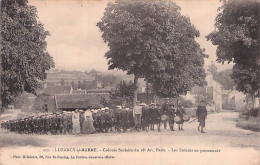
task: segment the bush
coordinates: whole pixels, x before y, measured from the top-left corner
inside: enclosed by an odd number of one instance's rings
[[[249,117],[248,120],[244,119],[245,118],[240,118],[237,123],[237,127],[243,128],[243,129],[255,131],[260,132],[260,118],[259,116],[257,117]]]
[[[257,108],[253,108],[255,109],[251,109],[243,113],[242,116],[245,116],[247,120],[251,117],[255,117],[259,116],[258,112],[259,114],[259,109]]]
[[[193,106],[193,105],[192,101],[188,100],[185,100],[181,101],[181,106],[182,104],[184,108],[192,108]]]

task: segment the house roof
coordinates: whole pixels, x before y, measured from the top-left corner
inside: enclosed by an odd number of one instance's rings
[[[70,86],[49,86],[45,88],[43,92],[43,93],[51,95],[62,94],[70,94],[72,89],[72,87]]]
[[[99,108],[104,107],[100,104],[100,100],[96,95],[84,94],[72,94],[68,95],[55,95],[55,99],[57,108],[60,109],[84,109],[88,107],[88,106],[92,106],[94,108]]]
[[[106,94],[111,92],[111,89],[90,89],[85,91],[87,92],[85,93],[98,93],[103,94],[101,93]]]
[[[72,94],[85,94],[87,92],[84,90],[74,90],[73,89]]]
[[[222,94],[224,94],[228,95],[231,91],[232,90],[222,90]]]

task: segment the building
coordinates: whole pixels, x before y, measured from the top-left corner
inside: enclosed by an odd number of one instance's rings
[[[86,94],[86,90],[82,90],[78,89],[79,90],[74,90],[73,89],[72,94]]]
[[[88,107],[97,108],[101,108],[102,106],[100,103],[101,99],[97,95],[87,94],[62,94],[64,95],[59,94],[57,95],[55,95],[55,100],[56,108],[60,110],[69,110],[67,111],[78,109],[87,109]]]
[[[207,84],[206,89],[206,93],[209,100],[212,100],[213,106],[214,104],[215,110],[216,112],[220,112],[222,109],[222,85],[214,80],[212,75],[210,74],[209,73],[206,77]]]
[[[71,86],[47,86],[43,91],[43,93],[51,96],[55,96],[57,94],[71,94],[73,90]]]
[[[245,110],[247,105],[246,100],[246,95],[243,93],[236,90],[232,90],[228,95],[228,98],[227,99],[229,103],[231,109],[236,110]]]
[[[185,100],[189,100],[194,104],[196,104],[196,99],[194,93],[193,95],[190,91],[188,92],[187,93],[187,94],[182,96],[183,99]]]

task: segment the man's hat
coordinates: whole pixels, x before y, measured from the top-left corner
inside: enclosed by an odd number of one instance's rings
[[[146,104],[145,103],[141,103],[140,106],[146,106]]]
[[[165,100],[169,100],[168,96],[166,99],[165,97]]]
[[[117,107],[115,108],[122,109],[122,106],[118,105],[119,106],[115,106]]]
[[[108,110],[110,108],[106,107],[105,106],[105,110]]]
[[[105,111],[105,108],[101,108],[101,111]]]

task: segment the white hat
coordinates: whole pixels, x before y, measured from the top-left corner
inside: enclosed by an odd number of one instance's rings
[[[101,108],[101,111],[105,111],[105,108]]]
[[[145,103],[141,103],[140,106],[146,106],[146,104]]]
[[[127,110],[129,110],[129,108],[124,109]]]
[[[115,107],[119,108],[117,109],[122,109],[122,106],[119,105]]]
[[[105,110],[108,110],[110,108],[106,107],[105,106]]]

